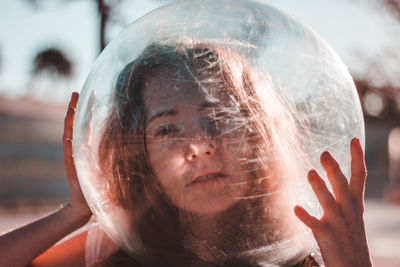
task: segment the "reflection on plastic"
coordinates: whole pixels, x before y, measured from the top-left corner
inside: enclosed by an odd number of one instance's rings
[[[345,67],[325,41],[304,25],[275,9],[256,1],[216,1],[207,0],[177,2],[154,11],[135,22],[107,47],[97,61],[86,82],[79,102],[75,124],[74,148],[79,179],[86,198],[97,219],[111,238],[136,260],[147,266],[193,266],[202,262],[228,266],[252,266],[293,265],[305,259],[316,247],[311,234],[294,216],[293,207],[300,204],[319,217],[321,210],[306,181],[306,172],[311,168],[320,169],[318,157],[322,151],[329,150],[337,158],[345,173],[349,173],[348,142],[354,137],[364,138],[362,113],[353,82]]]

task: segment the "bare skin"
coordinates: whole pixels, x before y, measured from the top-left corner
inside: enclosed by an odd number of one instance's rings
[[[320,248],[326,267],[349,266],[372,266],[367,243],[363,218],[364,205],[363,201],[366,172],[363,151],[357,138],[351,142],[352,172],[350,183],[348,184],[337,163],[327,151],[321,155],[321,163],[327,173],[328,178],[333,188],[333,196],[329,191],[320,176],[314,170],[310,171],[308,178],[324,210],[324,216],[320,219],[311,216],[301,207],[295,207],[295,213],[300,220],[311,229]],[[85,266],[85,254],[86,232],[75,237],[57,246],[52,246],[58,241],[68,234],[81,227],[89,220],[92,214],[86,203],[79,185],[73,159],[72,142],[73,124],[76,106],[79,95],[75,92],[71,98],[65,120],[63,141],[64,147],[64,163],[71,194],[69,203],[59,210],[42,219],[10,232],[0,237],[0,256],[2,266]]]
[[[75,92],[71,98],[64,124],[64,134],[63,138],[64,150],[64,166],[70,189],[70,199],[69,203],[57,211],[43,218],[6,234],[0,237],[0,252],[1,266],[26,266],[30,264],[34,266],[84,266],[84,246],[86,237],[86,233],[78,236],[73,240],[63,243],[65,249],[55,248],[48,249],[65,236],[86,224],[90,218],[92,214],[82,194],[77,177],[73,159],[72,144],[72,133],[75,110],[79,95]]]
[[[92,214],[87,204],[82,192],[79,184],[73,157],[73,140],[72,142],[73,134],[73,126],[76,106],[79,97],[79,93],[73,93],[69,104],[67,114],[64,123],[64,133],[63,137],[64,151],[64,165],[66,176],[68,180],[71,195],[69,205],[73,208],[73,212],[79,216],[86,219],[86,222],[90,218]]]
[[[143,100],[147,109],[146,140],[149,162],[155,174],[170,202],[180,209],[203,215],[220,213],[238,202],[238,199],[246,194],[249,177],[248,163],[244,164],[242,158],[248,157],[249,146],[243,140],[243,129],[236,129],[228,135],[217,136],[221,133],[210,134],[211,131],[218,132],[214,123],[216,117],[210,117],[210,112],[221,112],[221,109],[203,108],[211,104],[202,90],[194,89],[197,85],[187,72],[182,71],[183,66],[162,68],[144,80],[145,87],[143,95]],[[225,109],[234,109],[228,106],[226,96],[213,96],[225,105]],[[173,77],[175,73],[181,73],[181,78],[186,82],[176,81],[167,77]],[[206,86],[215,87],[220,86],[220,81]],[[205,176],[215,176],[207,180],[200,182]],[[226,145],[229,141],[231,145]]]
[[[308,175],[308,179],[324,211],[323,217],[318,219],[310,215],[301,207],[297,206],[294,211],[297,217],[312,230],[314,236],[320,248],[323,259],[326,266],[346,267],[355,266],[365,267],[372,266],[366,236],[363,218],[364,206],[364,192],[367,173],[365,164],[363,151],[359,140],[356,138],[351,141],[350,150],[352,159],[351,164],[351,178],[349,183],[344,175],[341,171],[339,165],[329,152],[322,153],[321,158],[321,163],[327,174],[328,179],[332,186],[333,192],[333,196],[320,176],[315,170],[311,170]]]

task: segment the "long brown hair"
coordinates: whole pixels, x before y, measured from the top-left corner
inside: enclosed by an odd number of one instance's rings
[[[117,79],[111,112],[106,122],[99,146],[99,164],[108,182],[108,197],[110,201],[125,209],[133,210],[142,221],[138,225],[146,231],[154,233],[141,237],[147,245],[154,247],[160,252],[159,256],[176,254],[185,255],[180,263],[193,263],[200,260],[184,247],[178,214],[179,209],[167,201],[162,189],[149,163],[145,137],[146,121],[146,109],[142,96],[144,77],[157,69],[172,65],[184,64],[193,69],[207,65],[210,75],[217,76],[223,81],[232,98],[236,102],[241,115],[250,122],[246,125],[246,137],[252,148],[253,175],[246,197],[224,213],[220,222],[221,234],[220,242],[216,244],[216,249],[226,254],[216,261],[233,267],[234,261],[244,267],[236,253],[264,245],[266,241],[272,243],[278,241],[283,237],[272,233],[276,229],[263,226],[267,224],[286,224],[285,220],[270,217],[266,208],[271,203],[264,196],[280,190],[287,177],[275,177],[279,173],[284,173],[288,176],[286,168],[291,164],[290,168],[294,169],[293,163],[300,146],[299,146],[295,124],[291,115],[290,105],[285,107],[282,99],[271,89],[264,86],[274,86],[269,77],[259,78],[249,67],[241,55],[229,49],[207,44],[186,43],[173,45],[153,44],[148,46],[136,60],[130,63],[122,70]],[[166,256],[164,260],[164,266],[174,266],[175,263]],[[111,260],[126,257],[118,252]],[[253,240],[251,245],[240,240]],[[254,229],[254,224],[260,227]],[[230,244],[224,240],[231,240]]]

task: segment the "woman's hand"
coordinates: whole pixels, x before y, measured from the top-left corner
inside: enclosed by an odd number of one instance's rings
[[[332,186],[333,192],[333,196],[320,176],[315,170],[311,170],[308,175],[308,179],[324,211],[324,214],[320,220],[312,216],[303,208],[299,206],[295,206],[295,214],[304,224],[310,228],[320,248],[322,256],[326,266],[333,266],[337,267],[342,266],[356,266],[365,267],[372,266],[366,238],[365,227],[363,219],[364,205],[364,192],[367,173],[364,158],[364,154],[359,140],[356,138],[351,141],[350,149],[351,151],[351,176],[350,183],[348,183],[338,164],[328,151],[321,154],[321,163],[327,174],[328,179]]]
[[[66,208],[67,208],[71,211],[73,216],[76,216],[86,222],[89,220],[92,214],[82,193],[78,180],[74,161],[73,150],[73,126],[76,106],[78,101],[79,95],[78,93],[74,92],[71,97],[64,123],[64,133],[63,137],[64,153],[64,164],[66,176],[68,180],[70,191],[70,200]]]
[[[73,92],[65,120],[63,141],[64,147],[64,162],[66,174],[71,192],[70,201],[67,205],[57,211],[31,223],[0,236],[0,266],[60,266],[64,259],[67,259],[66,263],[70,263],[70,266],[80,266],[84,265],[84,252],[86,235],[82,234],[80,239],[74,239],[73,246],[69,245],[56,249],[50,249],[54,244],[67,235],[84,225],[90,218],[92,214],[84,198],[78,181],[74,163],[72,144],[73,125],[75,110],[79,95]]]

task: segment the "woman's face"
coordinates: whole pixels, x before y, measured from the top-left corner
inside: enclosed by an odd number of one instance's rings
[[[193,73],[182,64],[182,66],[168,66],[152,72],[143,80],[145,85],[142,92],[146,110],[146,145],[150,164],[168,200],[180,209],[196,213],[207,214],[223,211],[230,207],[246,195],[249,180],[252,174],[249,158],[250,149],[247,142],[244,119],[239,119],[238,112],[239,108],[232,103],[225,87],[222,82],[200,73]],[[216,90],[212,95],[206,93],[222,87],[226,90]]]

